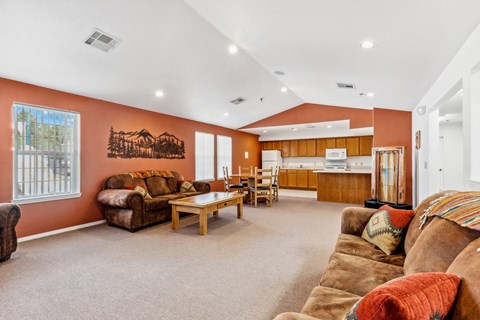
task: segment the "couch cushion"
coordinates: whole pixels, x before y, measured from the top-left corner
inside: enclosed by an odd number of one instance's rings
[[[133,184],[134,182],[132,176],[128,174],[118,174],[120,175],[115,175],[110,177],[107,181],[105,185],[106,189],[126,189],[130,186],[133,190]]]
[[[363,296],[377,286],[395,278],[403,276],[403,268],[401,267],[356,256],[338,253],[335,253],[331,255],[325,272],[321,278],[320,285],[346,291],[358,295]]]
[[[322,286],[316,286],[313,290],[301,311],[301,313],[315,317],[319,319],[341,319],[361,297],[344,291]]]
[[[188,197],[202,194],[202,192],[196,191],[192,192],[185,192],[180,194],[184,195]]]
[[[179,191],[178,188],[178,180],[176,176],[174,174],[174,177],[170,178],[166,178],[167,184],[170,190],[170,193],[175,193]]]
[[[371,217],[362,234],[362,238],[375,245],[388,255],[393,253],[401,242],[410,221],[414,214],[414,210],[406,210],[396,209],[384,204],[372,217]]]
[[[420,218],[429,207],[431,202],[443,196],[447,193],[453,192],[451,191],[443,191],[432,195],[423,200],[415,209],[415,214],[409,226],[405,236],[404,245],[404,249],[407,255],[416,241],[420,234],[426,227],[427,224],[431,222],[432,218],[429,218],[426,222],[424,226],[420,229]]]
[[[459,284],[461,279],[457,276],[452,274],[438,273],[420,273],[406,276],[393,280],[374,289],[359,301],[355,305],[345,318],[345,320],[372,320],[391,319],[402,320],[433,319],[444,319],[448,316],[456,298]]]
[[[170,189],[167,183],[165,178],[161,177],[151,177],[146,179],[146,182],[149,193],[152,197],[154,197],[171,193]]]
[[[183,195],[178,193],[176,194],[169,194],[155,197],[151,200],[145,200],[145,210],[147,211],[151,211],[163,209],[169,207],[168,201],[186,197]]]
[[[398,250],[391,255],[387,255],[381,250],[374,245],[370,243],[364,239],[358,236],[347,234],[340,234],[337,240],[334,252],[357,256],[377,261],[399,266],[403,266],[405,259],[405,254],[402,250]]]
[[[457,301],[454,307],[454,320],[475,320],[480,319],[480,238],[473,241],[463,250],[459,254],[451,264],[447,270],[448,273],[456,274],[462,278],[462,280],[457,297]]]
[[[421,272],[445,272],[451,263],[460,252],[473,240],[480,236],[480,232],[470,229],[462,227],[455,223],[439,217],[435,217],[432,221],[419,236],[407,255],[404,266],[405,274]]]

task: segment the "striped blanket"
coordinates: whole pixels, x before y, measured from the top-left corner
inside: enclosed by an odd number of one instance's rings
[[[480,192],[452,192],[431,202],[430,206],[420,218],[421,222],[420,229],[429,217],[434,216],[438,216],[454,222],[464,227],[480,231]]]
[[[174,176],[170,170],[139,170],[141,171],[127,172],[134,178],[140,178],[159,177],[170,178],[174,177]]]

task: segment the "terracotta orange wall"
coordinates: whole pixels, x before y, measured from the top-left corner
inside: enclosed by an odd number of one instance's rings
[[[305,103],[293,108],[245,126],[244,128],[250,128],[275,126],[310,123],[343,120],[350,120],[350,128],[358,128],[373,127],[373,121],[372,110],[333,106]]]
[[[188,179],[195,179],[194,154],[195,150],[194,139],[195,131],[200,131],[231,136],[233,140],[233,168],[243,165],[260,165],[261,151],[258,136],[216,126],[103,101],[0,78],[0,177],[0,202],[10,202],[12,198],[12,156],[12,105],[14,101],[55,108],[76,111],[81,114],[81,198],[22,205],[22,217],[17,227],[17,232],[20,237],[91,222],[103,219],[103,215],[100,207],[95,200],[104,180],[111,175],[140,169],[169,169],[179,171]],[[152,159],[107,159],[107,144],[111,125],[116,130],[132,131],[145,128],[155,136],[166,131],[185,141],[186,159],[180,160]],[[223,185],[220,180],[211,183],[214,190],[223,190]],[[244,159],[244,151],[249,151],[249,159]]]
[[[406,200],[410,205],[412,202],[412,145],[412,112],[375,108],[373,113],[374,131],[374,147],[391,146],[406,146],[406,173],[407,177],[406,182]]]

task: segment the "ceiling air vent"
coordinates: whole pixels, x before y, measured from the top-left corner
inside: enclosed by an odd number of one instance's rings
[[[236,105],[238,105],[246,101],[246,99],[241,97],[238,98],[231,101],[230,102]]]
[[[355,85],[354,84],[346,83],[337,82],[337,86],[338,88],[349,89],[355,89]]]
[[[120,41],[119,39],[110,35],[109,35],[104,32],[97,29],[94,29],[92,33],[85,42],[86,44],[94,47],[106,52],[110,52]]]

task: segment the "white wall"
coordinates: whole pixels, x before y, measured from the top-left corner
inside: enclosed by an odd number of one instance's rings
[[[480,101],[472,102],[472,91],[479,92],[480,88],[476,82],[472,84],[472,70],[480,63],[480,26],[478,26],[468,38],[455,56],[440,75],[417,106],[425,105],[428,111],[422,117],[413,111],[412,128],[412,148],[415,149],[415,131],[422,130],[422,147],[419,152],[419,201],[435,192],[433,181],[434,175],[438,175],[438,167],[427,162],[438,158],[438,148],[432,147],[433,140],[438,142],[438,136],[430,136],[429,122],[433,125],[435,117],[439,117],[433,113],[448,98],[462,87],[464,92],[463,103],[463,166],[464,172],[463,187],[467,190],[480,190],[480,182],[471,180],[471,166],[480,166],[480,158],[473,152],[474,156],[472,160],[472,149],[477,148],[480,142],[472,143],[472,139],[479,141],[480,134],[476,132],[480,121]],[[425,169],[425,162],[429,164]]]
[[[443,136],[444,150],[442,157],[443,157],[443,190],[462,190],[464,183],[463,160],[463,127],[462,123],[441,123],[439,129],[440,136]]]

